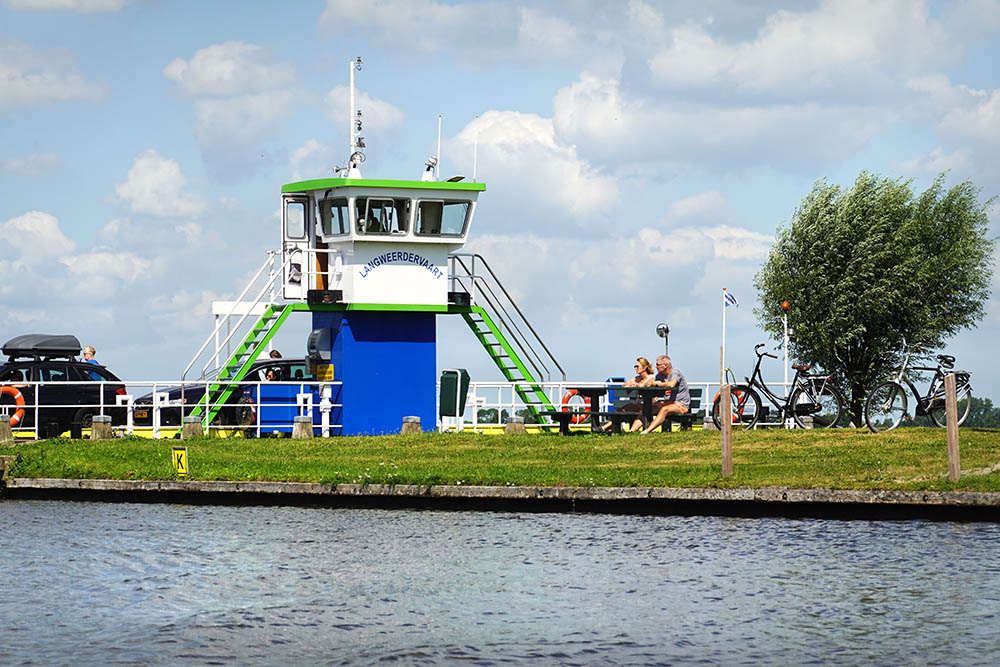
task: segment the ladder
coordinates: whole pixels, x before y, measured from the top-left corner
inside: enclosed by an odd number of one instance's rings
[[[238,381],[242,380],[289,315],[294,310],[290,305],[268,304],[260,318],[252,327],[228,361],[221,367],[215,382],[211,383],[197,405],[191,411],[190,415],[199,416],[208,410],[207,423],[211,424],[233,393],[239,386]]]
[[[465,307],[451,306],[452,312],[459,312],[505,378],[513,384],[514,390],[531,414],[537,417],[541,412],[554,410],[551,401],[539,382],[552,380],[552,372],[558,372],[564,382],[566,374],[485,260],[478,254],[452,253],[449,257],[450,268],[449,275],[453,292],[469,293],[470,305]]]

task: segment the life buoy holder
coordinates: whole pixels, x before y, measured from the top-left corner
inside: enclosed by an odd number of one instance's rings
[[[17,409],[10,417],[10,426],[15,427],[23,420],[25,401],[23,395],[20,390],[15,387],[3,384],[0,388],[0,394],[5,394],[11,396],[15,402]]]
[[[591,405],[591,398],[582,396],[586,410],[575,415],[570,420],[571,423],[576,424],[581,423],[587,420]],[[570,412],[570,402],[573,397],[579,395],[577,389],[569,389],[562,398],[561,403],[563,412]]]

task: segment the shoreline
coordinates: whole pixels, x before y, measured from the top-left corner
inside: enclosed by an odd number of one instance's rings
[[[776,487],[722,489],[710,488],[500,486],[348,484],[327,484],[294,482],[164,481],[28,478],[6,478],[2,491],[2,499],[71,500],[75,501],[245,505],[289,505],[340,508],[429,509],[480,511],[505,511],[753,517],[822,518],[849,520],[886,520],[907,519],[1000,522],[1000,492],[803,489]]]

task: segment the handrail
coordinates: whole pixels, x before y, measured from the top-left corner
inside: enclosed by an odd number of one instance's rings
[[[547,377],[551,375],[541,356],[531,343],[530,337],[525,334],[518,323],[509,313],[510,307],[520,317],[520,321],[527,329],[561,375],[563,381],[566,381],[566,373],[499,279],[486,260],[477,253],[453,253],[448,256],[453,268],[450,278],[460,284],[464,284],[463,279],[467,278],[472,281],[470,295],[473,304],[475,302],[476,286],[479,285],[481,293],[489,306],[497,312],[498,324],[503,325],[510,334],[512,340],[527,357],[537,371],[541,372],[535,362],[543,367]],[[477,261],[485,268],[493,282],[506,299],[507,308],[485,277],[478,275],[475,270]],[[472,270],[463,261],[463,257],[471,258]],[[459,275],[456,269],[459,265],[465,272],[465,275]],[[507,315],[506,319],[500,315]]]

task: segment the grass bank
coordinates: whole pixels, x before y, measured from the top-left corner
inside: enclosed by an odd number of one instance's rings
[[[734,475],[726,480],[721,474],[719,433],[702,431],[620,436],[601,436],[426,434],[295,440],[279,439],[196,438],[184,441],[131,438],[102,442],[60,439],[0,447],[0,455],[17,456],[9,476],[44,478],[160,480],[177,479],[171,464],[171,447],[187,446],[190,470],[187,479],[346,483],[618,487],[748,487],[781,486],[807,488],[1000,491],[1000,452],[1000,430],[962,429],[960,435],[962,478],[955,484],[948,482],[945,429],[905,428],[884,435],[843,429],[833,431],[775,430],[734,433]]]

